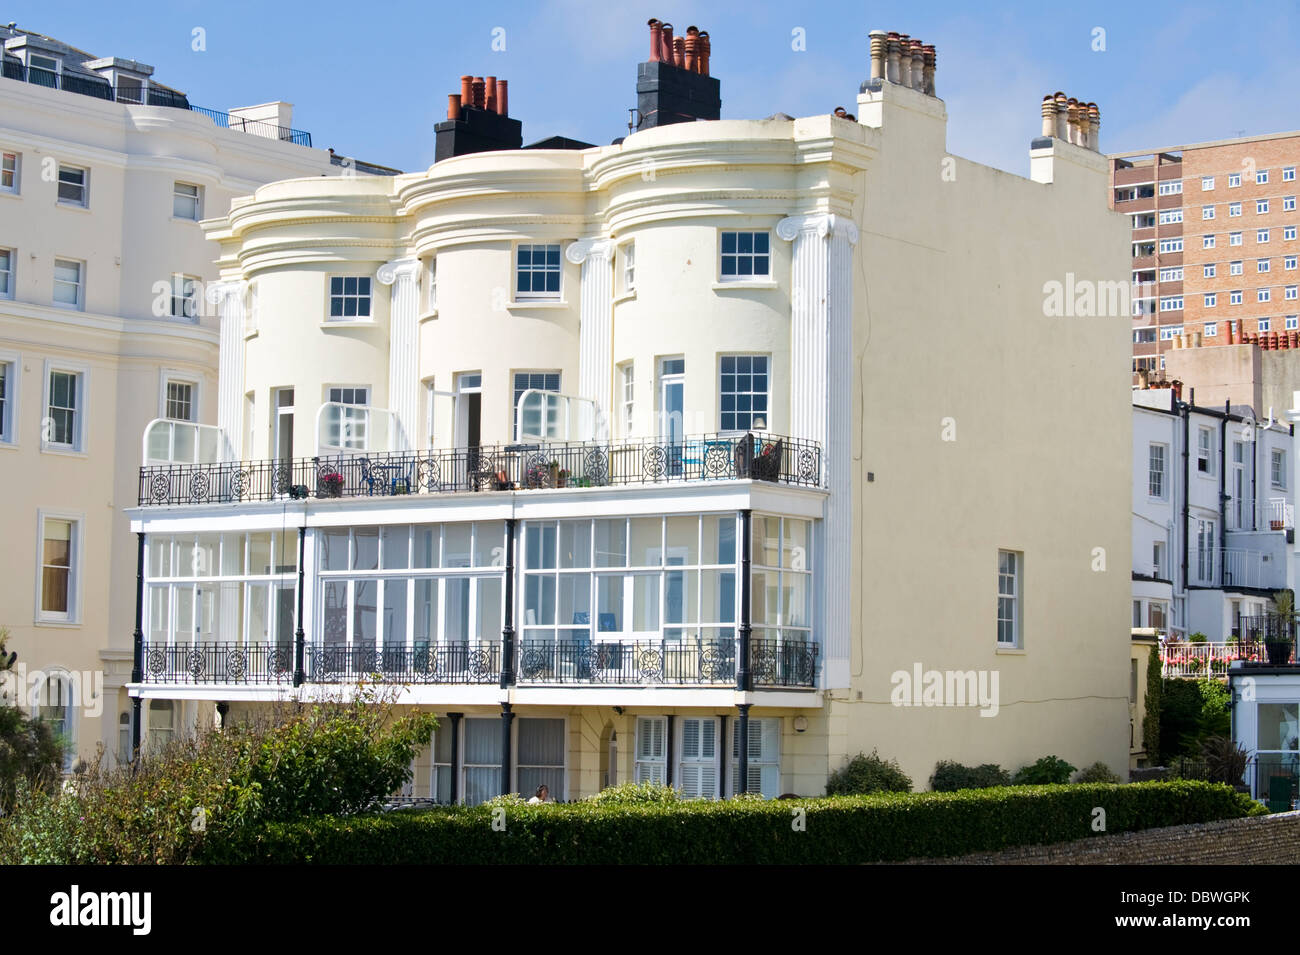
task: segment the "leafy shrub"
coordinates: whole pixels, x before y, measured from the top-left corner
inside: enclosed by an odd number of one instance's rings
[[[936,765],[936,769],[930,780],[930,789],[939,792],[950,792],[968,789],[978,789],[1010,785],[1010,775],[997,764],[984,764],[974,767],[966,766],[955,761],[941,760]]]
[[[880,792],[910,792],[912,788],[912,779],[903,773],[896,760],[880,758],[874,748],[870,756],[860,753],[848,761],[845,766],[831,773],[826,784],[826,795],[859,795]]]
[[[263,725],[239,726],[175,740],[160,753],[143,756],[133,769],[104,770],[99,760],[73,781],[71,791],[52,794],[27,787],[20,792],[7,825],[11,830],[0,841],[0,862],[87,864],[118,863],[178,863],[192,860],[207,843],[231,839],[234,833],[272,822],[288,822],[315,815],[343,816],[373,810],[408,778],[411,759],[428,740],[436,721],[428,714],[394,717],[390,700],[378,701],[363,692],[351,703],[292,704]]]
[[[1070,775],[1077,770],[1074,766],[1054,755],[1039,758],[1035,763],[1021,767],[1012,779],[1013,785],[1044,785],[1069,783]]]
[[[1163,680],[1162,695],[1160,757],[1162,762],[1168,763],[1179,756],[1200,756],[1202,741],[1211,736],[1230,735],[1230,721],[1226,683],[1208,678],[1197,680],[1171,678]]]
[[[231,839],[204,843],[204,861],[233,863],[530,864],[847,864],[943,857],[1094,837],[1091,825],[1093,807],[1105,808],[1108,834],[1266,813],[1255,801],[1220,784],[1178,782],[1141,784],[1003,787],[950,793],[888,793],[808,799],[795,802],[764,800],[686,800],[671,804],[600,804],[589,799],[575,804],[509,808],[505,831],[494,831],[489,807],[441,807],[429,810],[350,817],[321,817],[242,830]],[[791,830],[791,807],[806,811],[806,831]]]
[[[1249,758],[1247,751],[1238,745],[1236,741],[1225,735],[1210,736],[1202,742],[1202,750],[1210,781],[1234,785],[1241,784],[1247,767]]]
[[[671,804],[681,801],[680,793],[674,788],[666,785],[649,782],[627,782],[601,790],[587,800],[597,804],[620,805]]]
[[[1162,666],[1158,646],[1152,646],[1149,653],[1145,705],[1145,712],[1142,729],[1143,746],[1149,762],[1158,764],[1160,757],[1162,699]]]
[[[56,736],[49,723],[29,717],[16,708],[16,700],[7,700],[0,694],[0,813],[5,813],[13,807],[20,782],[43,791],[53,791],[60,779],[67,741]],[[14,658],[5,648],[10,631],[0,627],[0,688],[6,685],[4,673],[12,668]]]
[[[1098,783],[1118,784],[1123,782],[1122,778],[1111,771],[1109,767],[1103,761],[1098,761],[1079,771],[1075,777],[1074,782],[1079,784]]]

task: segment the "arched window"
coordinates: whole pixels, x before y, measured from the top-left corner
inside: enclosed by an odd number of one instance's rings
[[[125,765],[130,762],[132,753],[131,715],[128,711],[120,713],[118,723],[118,752],[117,756],[119,765]]]
[[[63,673],[52,673],[38,683],[33,708],[38,719],[50,725],[56,738],[64,748],[64,772],[69,771],[76,752],[74,718],[74,694],[72,681],[68,675]]]

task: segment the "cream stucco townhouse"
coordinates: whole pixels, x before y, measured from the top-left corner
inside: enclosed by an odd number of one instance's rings
[[[142,433],[152,419],[196,422],[213,419],[217,406],[218,318],[202,293],[218,275],[215,246],[198,222],[228,212],[232,200],[266,183],[294,176],[337,176],[367,169],[310,146],[310,135],[290,128],[291,106],[280,102],[222,112],[200,108],[175,88],[160,83],[146,63],[113,57],[101,58],[12,24],[0,28],[4,70],[0,83],[0,485],[4,490],[0,555],[0,626],[9,629],[20,669],[4,691],[58,724],[71,744],[68,765],[92,756],[101,741],[111,757],[129,747],[130,729],[119,724],[132,667],[128,636],[133,626],[136,541],[124,510],[136,502]]]
[[[220,247],[220,366],[210,416],[151,424],[130,523],[139,545],[138,628],[113,627],[111,645],[136,671],[111,704],[146,747],[155,733],[245,718],[276,700],[343,693],[372,678],[391,684],[401,704],[437,713],[441,726],[417,765],[410,795],[468,803],[545,784],[569,800],[624,780],[663,780],[694,796],[816,794],[848,755],[879,748],[924,787],[937,759],[1017,766],[1047,754],[1121,769],[1127,761],[1131,449],[1128,316],[1055,318],[1044,299],[1049,283],[1124,282],[1126,221],[1106,209],[1107,163],[1097,150],[1099,115],[1060,101],[1031,145],[1029,179],[949,155],[933,49],[900,34],[871,34],[871,72],[851,113],[722,121],[708,33],[653,21],[630,135],[604,147],[556,137],[525,147],[502,80],[465,76],[437,130],[436,162],[427,171],[390,178],[299,178],[260,187],[202,225]]]

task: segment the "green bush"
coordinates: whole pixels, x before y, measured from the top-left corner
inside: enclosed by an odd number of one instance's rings
[[[1124,782],[1120,776],[1112,772],[1104,762],[1098,761],[1079,771],[1074,780],[1076,784],[1099,783],[1117,784]]]
[[[845,766],[831,773],[826,784],[826,795],[862,795],[880,792],[910,792],[912,788],[912,779],[903,773],[896,760],[880,758],[874,748],[870,756],[860,753],[848,761]]]
[[[20,792],[0,844],[0,863],[131,864],[190,862],[208,843],[229,840],[233,834],[273,822],[289,822],[312,816],[341,816],[373,810],[408,778],[411,759],[427,743],[436,721],[426,713],[395,718],[389,702],[362,693],[351,703],[290,704],[265,725],[232,727],[176,740],[158,754],[141,757],[135,768],[104,771],[97,760],[84,775],[75,778],[70,792],[48,793],[26,787]]]
[[[984,764],[973,767],[963,765],[954,761],[942,760],[937,763],[930,781],[931,790],[939,792],[950,792],[968,789],[976,789],[1010,785],[1010,774],[996,764]]]
[[[1159,765],[1160,755],[1162,698],[1162,666],[1158,646],[1152,646],[1149,652],[1145,706],[1145,712],[1142,729],[1143,746],[1150,764]]]
[[[599,804],[618,805],[669,804],[680,802],[681,798],[680,793],[674,788],[666,785],[649,782],[628,782],[609,787],[590,797],[588,801]]]
[[[1093,837],[1093,808],[1105,808],[1108,833],[1263,814],[1261,806],[1227,786],[1190,782],[1138,784],[1004,787],[949,793],[887,793],[787,801],[765,800],[684,801],[674,804],[602,804],[589,800],[574,804],[518,806],[507,810],[503,828],[494,826],[490,807],[455,807],[344,818],[328,817],[265,825],[236,833],[232,839],[204,843],[203,861],[233,863],[490,864],[851,864],[943,857]],[[792,826],[792,811],[802,811],[803,826]]]
[[[1180,756],[1200,757],[1202,742],[1209,737],[1231,735],[1226,683],[1208,678],[1196,680],[1171,678],[1163,680],[1160,740],[1160,759],[1166,764]]]
[[[10,811],[14,804],[20,784],[48,792],[55,789],[61,777],[64,754],[69,742],[55,735],[50,724],[41,720],[30,718],[16,707],[17,700],[7,700],[0,694],[0,814]],[[4,687],[7,679],[3,674],[12,668],[13,658],[6,649],[9,631],[0,627],[0,687]]]
[[[1039,758],[1035,763],[1022,767],[1017,771],[1012,780],[1013,785],[1047,785],[1069,783],[1070,775],[1077,770],[1074,766],[1054,755]]]

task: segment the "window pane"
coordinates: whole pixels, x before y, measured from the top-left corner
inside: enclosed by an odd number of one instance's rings
[[[633,629],[637,632],[653,632],[659,630],[659,595],[660,579],[658,575],[642,574],[633,576]]]
[[[477,578],[478,592],[478,639],[485,641],[501,640],[503,623],[502,609],[503,593],[503,583],[501,578]]]
[[[387,526],[382,529],[382,566],[386,569],[406,569],[408,564],[408,549],[410,530],[409,526],[402,525],[398,526]]]
[[[353,569],[364,570],[373,570],[378,569],[378,559],[379,535],[377,527],[356,527],[354,531],[354,540],[355,548]]]
[[[579,521],[564,521],[559,523],[559,566],[565,568],[585,568],[591,566],[591,523],[588,519]]]
[[[595,521],[596,567],[626,566],[627,535],[626,522],[622,519],[601,519]]]
[[[449,524],[443,526],[443,558],[442,567],[447,568],[464,568],[470,566],[471,534],[471,525],[467,523],[460,524]]]
[[[597,627],[598,633],[615,633],[623,631],[623,592],[624,578],[620,576],[598,576],[597,581],[598,611]]]
[[[661,517],[633,518],[629,521],[631,529],[631,566],[659,566],[662,562],[662,537],[663,523]]]
[[[500,522],[481,522],[474,525],[474,567],[504,566],[504,524]]]

